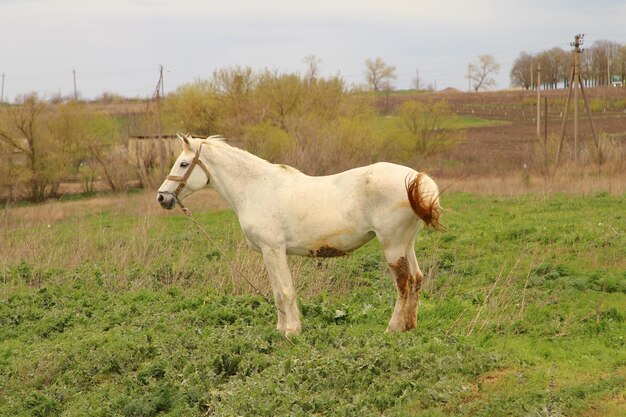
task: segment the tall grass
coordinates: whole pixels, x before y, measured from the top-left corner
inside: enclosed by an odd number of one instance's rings
[[[0,245],[0,266],[4,291],[25,285],[38,286],[81,281],[89,281],[113,290],[121,290],[175,286],[183,287],[206,286],[219,294],[249,294],[257,287],[263,294],[271,294],[262,256],[248,248],[233,213],[229,211],[219,211],[227,206],[214,192],[207,190],[191,197],[189,204],[199,220],[208,229],[220,246],[213,248],[190,221],[179,211],[167,212],[159,207],[151,193],[142,193],[126,197],[118,196],[8,208],[3,211],[3,239]],[[341,278],[352,263],[348,260],[319,260],[292,257],[290,264],[299,292],[304,295],[316,295],[329,290],[344,295],[355,283]],[[246,276],[252,286],[242,278],[240,272]]]

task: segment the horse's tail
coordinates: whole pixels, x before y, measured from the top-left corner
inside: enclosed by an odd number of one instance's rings
[[[414,212],[427,226],[431,226],[436,230],[441,229],[440,218],[442,210],[439,201],[439,190],[435,182],[429,176],[424,173],[418,173],[415,178],[407,182],[406,187],[409,202]]]

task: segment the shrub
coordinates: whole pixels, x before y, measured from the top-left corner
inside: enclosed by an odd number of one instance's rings
[[[401,130],[402,138],[408,147],[410,153],[424,157],[437,154],[452,147],[459,140],[458,132],[444,128],[444,121],[448,120],[455,117],[455,113],[451,110],[446,101],[436,101],[438,102],[425,103],[414,101],[407,101],[400,106],[398,114],[402,121],[402,126]]]
[[[244,142],[248,151],[262,158],[272,162],[281,162],[285,161],[285,155],[294,148],[295,142],[286,131],[265,122],[263,123],[247,127],[244,136]]]

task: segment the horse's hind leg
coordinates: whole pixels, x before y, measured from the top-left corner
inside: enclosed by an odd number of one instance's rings
[[[423,277],[422,273],[418,265],[414,249],[414,243],[416,235],[414,235],[408,243],[402,243],[394,247],[385,248],[385,255],[395,280],[397,289],[397,298],[393,313],[386,332],[404,331],[416,328],[418,299]]]

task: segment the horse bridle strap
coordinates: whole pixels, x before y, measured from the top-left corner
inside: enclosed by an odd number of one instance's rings
[[[200,158],[201,147],[206,143],[201,143],[196,152],[194,157],[189,166],[187,170],[183,176],[179,176],[169,175],[166,178],[167,180],[180,182],[179,184],[173,193],[172,193],[178,201],[178,195],[180,191],[184,188],[195,166],[195,165],[199,165],[205,173],[207,177],[207,184],[211,183],[210,182],[210,176],[209,172],[207,168]]]

